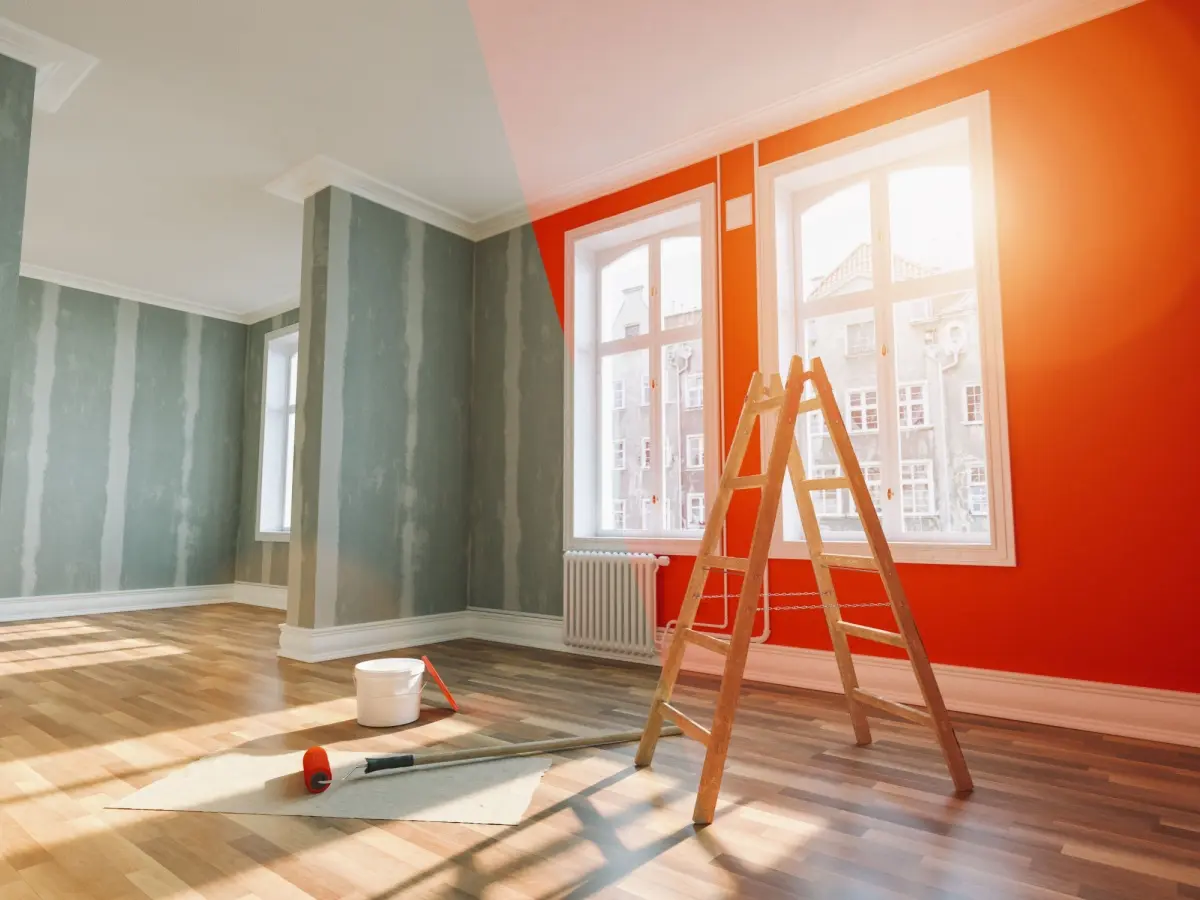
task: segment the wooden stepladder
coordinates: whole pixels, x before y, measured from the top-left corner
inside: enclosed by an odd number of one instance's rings
[[[809,370],[798,356],[792,358],[785,387],[774,374],[766,380],[760,372],[753,375],[709,518],[635,759],[636,766],[650,765],[665,717],[707,747],[693,818],[697,824],[711,824],[715,811],[774,528],[786,472],[790,476],[858,745],[870,744],[871,734],[866,715],[869,708],[933,727],[956,791],[972,791],[972,781],[909,606],[875,507],[820,359],[813,359]],[[851,636],[907,650],[924,702],[925,710],[892,701],[859,688],[847,638]],[[726,659],[711,730],[703,727],[670,704],[688,643],[725,655]],[[894,632],[843,621],[831,574],[832,568],[878,572],[898,627]],[[825,553],[811,492],[828,490],[849,490],[862,525],[871,556],[850,556]],[[730,640],[692,629],[710,570],[727,570],[744,574]],[[832,478],[807,479],[794,431],[799,414],[821,412],[845,476]],[[734,491],[761,489],[761,500],[747,559],[714,555]],[[756,421],[768,411],[777,415],[765,473],[752,475],[739,474]],[[806,384],[813,385],[814,397],[802,399]]]

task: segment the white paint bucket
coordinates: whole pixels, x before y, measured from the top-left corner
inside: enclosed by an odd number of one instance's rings
[[[421,659],[386,658],[365,661],[356,665],[354,672],[357,704],[357,722],[366,727],[391,727],[414,722],[419,715],[425,665]]]

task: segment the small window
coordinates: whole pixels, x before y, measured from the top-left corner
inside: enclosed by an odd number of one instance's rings
[[[686,438],[686,467],[689,469],[702,469],[704,466],[704,436],[701,434],[689,434]]]
[[[702,373],[688,373],[685,377],[685,408],[690,409],[699,409],[703,407],[703,378]]]
[[[849,413],[848,429],[849,433],[862,433],[877,432],[879,427],[878,392],[875,388],[864,389],[849,390],[847,406]]]
[[[687,526],[692,529],[702,528],[705,524],[705,497],[703,493],[689,493],[687,496]]]
[[[664,497],[662,503],[663,527],[666,530],[675,530],[682,527],[674,518],[674,505],[671,497]]]
[[[653,502],[651,498],[643,498],[641,506],[642,510],[642,530],[650,530],[652,526]]]
[[[879,462],[863,462],[861,467],[867,487],[877,513],[881,513],[883,509],[882,500],[882,468]]]
[[[622,379],[617,379],[612,382],[613,400],[613,410],[621,410],[625,409],[626,404],[625,381]]]
[[[651,377],[643,374],[641,382],[641,406],[646,407],[650,405],[651,401]]]
[[[294,325],[269,333],[265,340],[258,510],[258,539],[263,540],[284,540],[290,532],[298,374],[298,326]]]
[[[907,516],[932,516],[936,514],[933,488],[932,463],[928,459],[919,461],[905,461],[901,463],[902,513]]]
[[[641,468],[647,470],[651,468],[651,439],[647,437],[642,438],[641,461]]]
[[[613,442],[613,469],[619,471],[626,469],[626,442],[623,438]]]
[[[988,489],[985,465],[980,462],[969,464],[968,469],[968,508],[971,515],[976,516],[987,516],[989,511]]]
[[[626,512],[626,501],[623,499],[614,499],[613,504],[613,526],[615,530],[625,530],[627,527]]]
[[[875,324],[873,318],[863,322],[851,322],[846,325],[846,356],[860,356],[873,354],[875,347]]]
[[[926,385],[922,383],[905,384],[898,387],[899,403],[898,407],[899,417],[899,424],[901,428],[918,428],[926,425]]]
[[[811,493],[816,514],[820,517],[840,516],[844,514],[842,490],[835,489],[831,490],[819,490]],[[833,465],[821,465],[813,467],[811,478],[838,478],[841,473],[840,467]]]
[[[969,424],[978,424],[984,422],[983,405],[982,386],[978,384],[969,384],[964,387],[965,403],[965,422]]]
[[[624,333],[625,337],[636,337],[641,334],[641,329],[639,323],[627,323],[624,328]]]

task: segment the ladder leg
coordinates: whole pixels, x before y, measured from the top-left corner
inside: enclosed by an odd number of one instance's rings
[[[751,380],[721,480],[721,485],[714,500],[674,633],[670,643],[635,758],[635,766],[644,767],[651,763],[660,736],[664,718],[662,707],[670,700],[682,664],[686,646],[681,633],[693,625],[708,573],[701,561],[704,557],[713,553],[721,533],[732,495],[727,482],[739,474],[757,417],[750,404],[761,399],[763,392],[763,381],[760,373],[755,373]]]
[[[766,482],[763,488],[736,617],[728,651],[693,815],[694,823],[704,825],[711,823],[714,817],[752,633],[754,620],[782,490],[790,449],[794,444],[794,431],[804,380],[802,362],[794,356],[791,364],[785,396],[779,410],[766,470]]]

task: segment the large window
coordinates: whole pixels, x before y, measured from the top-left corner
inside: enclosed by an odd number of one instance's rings
[[[290,531],[298,370],[298,326],[294,325],[269,333],[265,340],[263,379],[263,406],[261,430],[257,536],[259,540],[287,540]]]
[[[767,371],[784,371],[792,355],[822,359],[892,550],[900,561],[1012,564],[1013,560],[989,122],[987,98],[982,94],[762,168],[759,222],[775,224],[759,233],[763,257],[760,297],[762,367]],[[842,552],[861,552],[865,537],[849,497],[826,491],[814,497],[826,539]],[[840,462],[826,430],[811,420],[798,430],[806,469],[812,474],[835,471]],[[775,549],[783,555],[806,555],[795,499],[787,489]]]
[[[568,234],[567,324],[572,346],[567,365],[566,503],[568,547],[625,547],[625,536],[681,551],[701,537],[707,500],[715,493],[716,469],[708,463],[718,452],[715,314],[715,220],[712,188],[705,188]],[[625,447],[638,463],[625,465]]]

